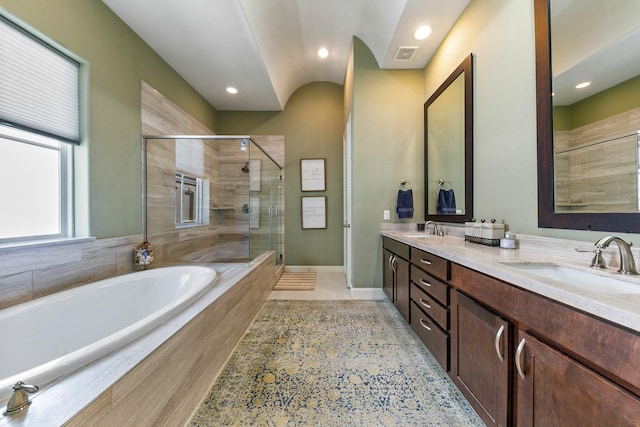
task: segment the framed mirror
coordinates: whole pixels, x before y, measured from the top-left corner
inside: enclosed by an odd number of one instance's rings
[[[640,229],[640,187],[638,183],[640,174],[640,20],[640,3],[626,0],[610,0],[603,14],[602,2],[595,0],[534,0],[536,40],[538,151],[538,217],[539,227],[639,233]]]
[[[425,152],[425,219],[442,222],[461,223],[473,219],[473,58],[471,53],[451,74],[428,99],[424,105]]]

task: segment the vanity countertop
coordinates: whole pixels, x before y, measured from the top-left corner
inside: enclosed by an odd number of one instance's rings
[[[530,236],[519,249],[504,249],[497,247],[490,247],[465,241],[462,235],[429,236],[426,232],[423,237],[415,231],[382,229],[382,235],[449,260],[453,262],[509,283],[526,290],[628,328],[636,332],[640,332],[640,276],[625,276],[616,272],[617,267],[611,266],[605,270],[597,271],[589,267],[592,254],[588,253],[575,254],[574,247],[581,246],[588,250],[594,246],[583,242],[570,242],[553,239]],[[612,277],[628,282],[638,287],[638,292],[630,293],[604,293],[571,286],[562,282],[544,278],[508,266],[508,262],[515,263],[551,263],[571,267],[591,274]],[[614,260],[617,255],[617,249],[611,247],[609,256]]]

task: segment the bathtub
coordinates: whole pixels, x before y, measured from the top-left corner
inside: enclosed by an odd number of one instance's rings
[[[154,269],[120,276],[77,287],[0,310],[0,334],[3,350],[0,354],[0,402],[11,396],[13,384],[19,381],[42,386],[91,362],[134,340],[175,315],[209,289],[216,281],[216,271],[210,268],[198,266],[179,266]]]

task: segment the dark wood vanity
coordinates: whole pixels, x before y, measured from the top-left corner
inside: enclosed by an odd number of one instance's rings
[[[392,283],[385,274],[384,290],[395,290],[393,302],[398,307],[410,306],[408,321],[416,333],[487,425],[506,426],[640,426],[640,333],[631,330],[430,253],[425,250],[382,236],[386,266],[389,254],[402,254],[408,270],[407,280],[396,274]],[[399,291],[408,288],[410,293]]]

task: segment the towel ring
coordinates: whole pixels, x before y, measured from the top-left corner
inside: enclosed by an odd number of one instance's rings
[[[445,183],[446,184],[450,187],[447,189],[452,189],[452,184],[450,182],[443,179],[440,179],[439,182],[440,187],[444,187]]]

